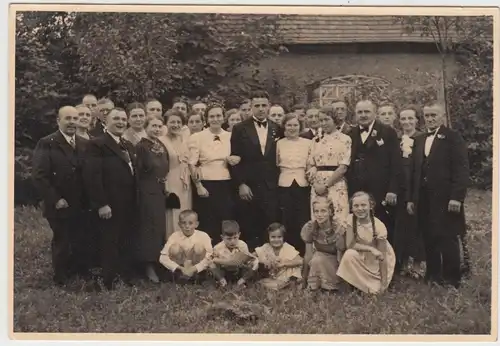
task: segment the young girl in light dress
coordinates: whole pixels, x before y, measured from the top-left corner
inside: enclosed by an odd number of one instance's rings
[[[284,240],[286,231],[284,225],[277,223],[273,223],[268,228],[269,242],[255,249],[255,254],[258,259],[260,269],[260,273],[264,276],[259,282],[264,286],[273,289],[280,289],[285,287],[293,280],[300,281],[302,278],[301,271],[303,260],[298,251]]]
[[[366,293],[370,293],[375,294],[384,292],[387,288],[393,276],[395,265],[395,254],[392,247],[387,240],[387,230],[384,224],[374,216],[373,210],[375,205],[373,198],[366,192],[361,191],[355,193],[351,199],[351,208],[353,213],[348,216],[344,225],[345,229],[345,243],[347,249],[343,255],[337,274],[341,278],[353,286]]]
[[[345,228],[341,227],[342,220],[335,219],[335,212],[333,204],[329,198],[325,196],[319,196],[312,201],[312,205],[314,220],[308,221],[303,227],[301,231],[301,236],[306,245],[306,250],[304,258],[304,277],[307,281],[307,288],[313,291],[321,289],[328,292],[336,292],[338,281],[337,272],[339,260],[345,247],[345,241],[343,235]]]

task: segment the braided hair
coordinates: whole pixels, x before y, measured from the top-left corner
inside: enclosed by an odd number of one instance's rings
[[[372,234],[373,240],[376,240],[375,218],[374,214],[374,210],[376,202],[375,201],[372,195],[364,191],[359,191],[355,193],[354,193],[352,197],[350,198],[349,203],[350,208],[352,211],[352,203],[354,199],[354,198],[362,196],[367,196],[369,200],[370,207],[370,211],[369,215],[372,227]],[[357,224],[357,217],[353,212],[353,226],[352,224],[354,236],[353,242],[355,243],[358,237]]]

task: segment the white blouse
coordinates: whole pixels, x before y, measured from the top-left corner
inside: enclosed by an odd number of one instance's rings
[[[223,130],[217,135],[213,134],[208,128],[190,136],[188,144],[189,152],[189,164],[194,165],[200,164],[199,170],[200,180],[230,180],[231,178],[226,159],[230,155],[231,151],[230,141],[231,133]]]
[[[309,186],[306,176],[306,166],[311,144],[311,140],[299,137],[297,140],[291,140],[287,138],[283,138],[277,142],[277,166],[280,167],[280,174],[278,184],[281,187],[290,187],[295,179],[299,186],[304,187]]]

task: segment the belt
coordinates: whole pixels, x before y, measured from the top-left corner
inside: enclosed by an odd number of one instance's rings
[[[338,166],[320,166],[316,167],[317,171],[334,171],[338,169]]]

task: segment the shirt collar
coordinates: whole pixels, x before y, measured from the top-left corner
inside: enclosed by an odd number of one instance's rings
[[[68,143],[69,144],[71,145],[72,140],[74,143],[75,139],[75,135],[71,136],[69,136],[61,131],[60,131],[63,136]]]
[[[120,143],[120,139],[121,139],[120,137],[116,136],[110,132],[106,132],[117,142],[115,143]]]
[[[265,118],[262,120],[257,119],[255,116],[252,116],[252,117],[254,121],[255,122],[259,122],[263,123],[262,122],[266,123],[267,126],[268,121],[268,120],[269,119]]]
[[[433,131],[429,131],[427,132],[432,133],[433,132],[432,136],[436,136],[436,135],[439,130],[441,126],[439,126]]]

